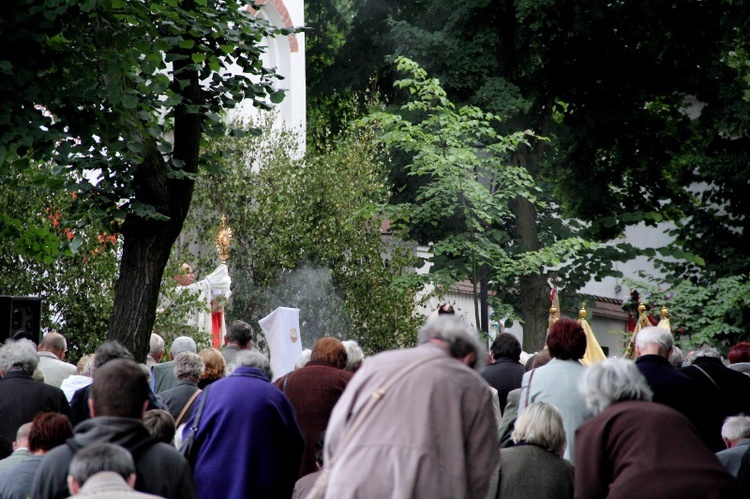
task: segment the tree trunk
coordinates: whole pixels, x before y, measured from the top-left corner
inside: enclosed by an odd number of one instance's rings
[[[138,362],[143,362],[148,351],[150,334],[154,324],[161,280],[176,236],[170,237],[167,232],[175,233],[174,228],[163,232],[145,231],[141,234],[134,233],[125,237],[119,275],[115,288],[115,300],[110,322],[109,339],[116,340],[131,351]]]
[[[523,349],[528,352],[538,351],[544,346],[548,324],[549,292],[545,276],[541,272],[520,277],[519,283],[521,302],[521,315],[524,322]],[[516,236],[526,251],[536,251],[540,248],[536,222],[536,210],[532,203],[525,199],[517,199],[511,205],[516,218]]]
[[[522,276],[519,280],[519,289],[521,300],[521,315],[524,322],[523,349],[528,352],[538,351],[544,346],[548,324],[549,292],[545,276],[540,268],[538,273]],[[511,208],[515,216],[516,236],[517,241],[524,251],[538,251],[541,246],[537,226],[537,211],[535,206],[525,198],[516,198],[511,204]],[[528,146],[520,146],[512,161],[518,165],[526,167],[530,174],[536,178],[538,174],[538,151],[529,150]]]
[[[197,173],[201,134],[201,115],[196,112],[187,112],[188,105],[201,103],[203,99],[197,73],[185,69],[191,57],[174,62],[173,89],[183,97],[182,104],[174,109],[174,142],[172,163],[158,151],[155,141],[144,138],[146,153],[144,161],[137,169],[133,179],[136,200],[152,207],[160,214],[169,217],[166,221],[140,217],[132,213],[128,214],[121,230],[124,237],[124,243],[118,279],[115,285],[114,307],[110,321],[109,339],[116,340],[131,351],[137,361],[142,362],[147,355],[150,337],[155,319],[160,283],[174,243],[181,231],[191,203],[194,185],[194,177]],[[171,174],[178,170],[191,176]]]
[[[158,213],[170,217],[165,221],[144,218],[131,214],[127,216],[121,230],[124,237],[123,251],[120,264],[120,272],[115,287],[114,305],[110,323],[109,338],[117,341],[130,350],[139,362],[145,359],[155,318],[161,280],[174,242],[180,233],[192,199],[194,181],[186,178],[178,180],[169,176],[169,166],[154,149],[147,159],[139,168],[134,180],[137,186],[135,198],[154,207]],[[177,126],[175,126],[175,157],[177,154]],[[192,164],[197,168],[197,147]]]
[[[548,324],[549,294],[545,277],[541,274],[532,274],[534,275],[522,276],[520,280],[522,311],[524,321],[523,350],[529,352],[533,352],[541,350],[545,343]]]

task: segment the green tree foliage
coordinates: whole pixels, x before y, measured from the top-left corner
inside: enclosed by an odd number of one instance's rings
[[[411,270],[414,261],[410,248],[384,242],[381,233],[382,216],[378,207],[387,200],[384,166],[377,161],[371,133],[366,130],[352,131],[328,142],[332,146],[299,158],[297,138],[291,133],[274,130],[257,137],[252,135],[211,141],[210,148],[224,152],[223,175],[204,174],[199,177],[196,200],[202,208],[191,213],[186,244],[174,258],[180,261],[193,261],[196,268],[208,271],[218,263],[212,242],[221,214],[225,214],[233,232],[234,239],[228,264],[233,280],[231,304],[227,311],[227,320],[242,319],[253,324],[279,306],[299,308],[303,343],[308,348],[320,336],[329,335],[344,339],[356,339],[368,353],[414,343],[419,321],[414,315],[414,289],[401,285],[400,277]],[[197,248],[194,243],[201,243],[201,251],[188,252]]]
[[[221,136],[226,131],[220,113],[247,98],[260,108],[269,108],[284,97],[274,86],[276,72],[261,65],[261,39],[294,30],[277,30],[246,11],[238,1],[162,0],[151,2],[127,2],[123,0],[57,0],[41,3],[31,0],[6,1],[0,24],[6,48],[0,59],[0,176],[5,179],[12,167],[32,169],[38,161],[55,161],[54,173],[41,178],[51,190],[66,187],[78,195],[66,222],[77,228],[103,223],[124,237],[109,336],[127,345],[139,357],[145,354],[155,314],[159,285],[173,242],[180,232],[192,199],[194,180],[200,166],[211,165],[211,158],[200,154],[201,141],[207,136]]]
[[[392,204],[390,217],[394,226],[406,229],[398,235],[417,239],[422,244],[429,244],[432,255],[429,282],[438,285],[438,293],[462,280],[469,280],[475,287],[476,324],[480,323],[476,289],[483,277],[491,280],[497,289],[512,289],[518,286],[517,277],[537,273],[541,267],[558,265],[574,256],[575,252],[591,246],[576,237],[571,237],[536,251],[528,251],[518,245],[507,227],[512,227],[514,216],[511,204],[520,196],[533,204],[541,204],[537,197],[539,189],[526,169],[508,161],[520,144],[530,145],[531,141],[541,140],[528,130],[502,136],[495,131],[499,117],[473,106],[457,106],[450,101],[436,79],[428,77],[426,72],[410,59],[398,58],[398,69],[406,73],[406,78],[395,82],[398,87],[406,90],[414,98],[401,108],[401,114],[378,112],[367,118],[383,124],[384,133],[381,140],[396,154],[403,153],[411,158],[405,169],[409,176],[429,180],[417,187],[413,202]],[[425,227],[434,229],[426,232],[418,229]]]
[[[352,119],[360,117],[366,113],[366,107],[362,105],[367,99],[364,89],[377,90],[376,80],[391,70],[390,65],[385,59],[380,38],[387,32],[386,25],[390,14],[395,7],[390,0],[369,1],[359,0],[309,2],[306,6],[306,25],[311,28],[306,42],[308,145],[315,147],[318,140],[330,139],[330,134],[319,134],[314,131],[321,128],[331,129],[334,136],[347,129]],[[390,90],[392,81],[384,84]],[[358,105],[353,107],[352,103],[358,101]]]
[[[750,261],[744,248],[748,247],[746,180],[750,174],[747,160],[748,80],[747,4],[743,2],[711,2],[583,3],[571,0],[554,1],[522,0],[494,2],[479,0],[444,2],[421,0],[413,2],[379,2],[387,14],[375,17],[369,2],[359,2],[350,38],[343,46],[330,74],[347,67],[345,61],[372,62],[369,67],[336,81],[352,91],[366,89],[364,73],[381,82],[390,78],[390,70],[382,67],[389,54],[410,56],[441,82],[452,102],[470,104],[504,117],[497,131],[506,134],[528,129],[551,140],[518,147],[510,162],[525,167],[544,191],[537,196],[547,203],[543,210],[521,198],[511,204],[515,217],[513,237],[531,252],[565,238],[571,230],[591,241],[605,241],[620,236],[625,226],[642,223],[648,225],[668,220],[675,224],[676,243],[660,250],[663,255],[677,257],[684,262],[667,264],[676,281],[685,277],[705,284],[719,276],[747,272]],[[636,254],[633,245],[600,246],[587,257],[555,270],[567,287],[576,287],[590,278],[618,274],[608,262],[628,259]],[[517,308],[534,336],[541,339],[549,300],[545,271],[522,279]],[[405,102],[407,95],[380,87],[390,102]],[[362,51],[362,36],[373,45]],[[404,181],[404,194],[415,194]],[[569,222],[573,216],[584,223]]]
[[[670,323],[676,341],[683,350],[696,348],[704,344],[718,347],[725,355],[730,347],[741,341],[747,341],[747,326],[750,322],[750,280],[746,274],[719,278],[707,285],[696,285],[687,279],[665,290],[649,282],[629,282],[630,286],[643,291],[643,301],[649,303],[652,313],[658,317],[663,304],[667,306]]]
[[[68,361],[75,362],[84,354],[92,352],[106,338],[112,306],[114,282],[117,276],[118,256],[122,243],[102,227],[73,228],[65,224],[64,213],[70,209],[74,198],[64,191],[53,192],[32,187],[29,173],[16,173],[14,182],[0,184],[0,211],[7,220],[20,220],[24,227],[18,229],[18,238],[0,238],[0,295],[33,296],[43,298],[41,323],[43,332],[56,330],[68,339]],[[64,247],[72,240],[78,241],[76,253]],[[38,166],[38,172],[48,172],[49,166]],[[43,258],[31,258],[32,255],[47,255]]]
[[[741,2],[671,4],[667,2],[651,2],[642,10],[614,3],[598,11],[574,12],[574,3],[564,4],[566,22],[550,26],[550,13],[537,8],[529,13],[535,38],[548,41],[547,74],[558,75],[557,99],[567,104],[558,134],[562,153],[555,158],[551,171],[559,181],[557,191],[570,212],[593,222],[595,232],[606,235],[630,223],[674,220],[676,243],[663,252],[680,257],[679,263],[669,265],[677,282],[686,277],[707,284],[718,277],[748,272],[750,261],[743,250],[748,245],[747,203],[741,181],[749,175],[747,157],[748,102],[742,98],[748,89],[736,56],[747,51],[748,40],[744,23],[748,15],[748,4]],[[581,165],[586,165],[587,181],[581,186]],[[578,56],[578,49],[585,44],[593,48]],[[630,23],[627,15],[638,16],[639,22]],[[689,252],[699,257],[682,260]],[[590,195],[580,195],[585,188]]]
[[[553,139],[549,153],[539,158],[540,173],[534,177],[549,179],[564,213],[589,221],[591,238],[603,239],[618,235],[626,225],[673,220],[678,224],[676,247],[699,255],[707,264],[708,275],[726,275],[747,271],[750,261],[741,250],[748,245],[747,208],[741,180],[747,178],[747,132],[748,102],[743,99],[748,87],[746,60],[748,41],[744,24],[749,8],[744,2],[692,3],[651,2],[638,6],[622,3],[584,5],[575,1],[517,1],[494,4],[482,0],[457,3],[455,10],[428,0],[420,4],[424,14],[413,16],[406,12],[393,16],[393,47],[416,58],[444,84],[450,95],[460,102],[471,102],[504,116],[511,129],[529,128]],[[690,261],[693,277],[702,272]]]
[[[305,8],[305,25],[307,29],[305,33],[306,78],[312,95],[318,95],[330,87],[331,83],[326,76],[326,69],[330,68],[342,46],[346,43],[351,31],[355,13],[354,0],[322,0],[324,1],[308,2]]]

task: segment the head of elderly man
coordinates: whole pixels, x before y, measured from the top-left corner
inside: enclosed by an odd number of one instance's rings
[[[67,351],[67,342],[64,336],[56,332],[48,332],[42,339],[38,347],[38,351],[51,353],[56,356],[59,360],[63,360]]]
[[[431,342],[441,346],[453,357],[466,365],[475,369],[481,369],[486,361],[482,346],[475,331],[460,317],[453,315],[440,315],[428,320],[419,332],[419,343]]]
[[[191,337],[185,336],[178,337],[172,342],[170,350],[170,360],[174,360],[179,354],[184,352],[197,353],[197,347],[195,341]]]
[[[203,361],[198,354],[190,352],[182,352],[175,357],[174,364],[174,372],[175,376],[178,380],[187,379],[198,382],[203,371],[204,367]]]
[[[750,439],[750,417],[743,414],[728,417],[724,422],[721,431],[722,438],[727,448],[731,448],[735,446],[740,442],[744,440]]]
[[[26,339],[22,339],[17,341],[11,340],[7,340],[4,345],[0,348],[0,375],[3,376],[7,373],[17,371],[32,376],[39,363],[39,357],[34,343]]]
[[[673,336],[669,330],[659,327],[647,327],[642,329],[637,333],[635,341],[636,354],[639,358],[644,355],[657,355],[668,359],[673,349]]]

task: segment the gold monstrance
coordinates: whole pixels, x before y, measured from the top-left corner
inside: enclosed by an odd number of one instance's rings
[[[215,241],[216,247],[222,264],[226,264],[229,257],[230,246],[232,239],[232,229],[228,226],[226,216],[222,214],[221,222],[216,232]]]

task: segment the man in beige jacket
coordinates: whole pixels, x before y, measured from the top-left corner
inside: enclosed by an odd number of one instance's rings
[[[429,320],[420,332],[420,345],[414,348],[385,352],[367,359],[347,387],[332,413],[326,434],[325,461],[328,474],[327,498],[425,497],[438,498],[482,498],[486,496],[491,477],[499,462],[498,437],[490,387],[473,368],[486,356],[474,333],[461,318],[442,315]],[[360,423],[355,423],[358,414],[373,396],[378,399]]]
[[[56,332],[48,332],[42,339],[38,347],[39,363],[38,367],[44,374],[44,381],[48,384],[60,388],[62,381],[77,372],[77,367],[64,361],[67,350],[67,343],[65,338],[60,334]]]

